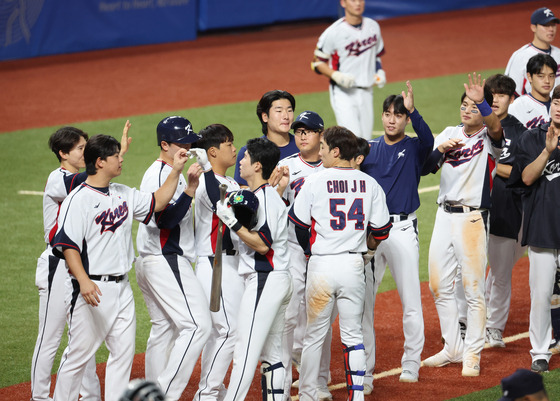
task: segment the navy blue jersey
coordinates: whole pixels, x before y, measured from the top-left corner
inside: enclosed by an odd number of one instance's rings
[[[506,187],[508,179],[496,175],[494,181],[491,196],[492,205],[490,215],[490,234],[508,238],[517,239],[522,220],[521,189],[517,188],[510,188]],[[525,126],[516,118],[511,115],[507,115],[501,122],[505,138],[505,143],[499,161],[500,164],[513,165],[515,160],[515,149],[522,135],[526,130]]]
[[[289,142],[286,146],[278,147],[280,151],[280,160],[299,152],[299,150],[295,142],[295,137],[291,134],[289,134]],[[246,146],[244,146],[239,149],[236,162],[235,169],[234,178],[237,183],[242,186],[247,186],[247,182],[240,176],[239,165],[245,154],[246,150]],[[265,134],[260,138],[267,138]]]
[[[560,198],[560,149],[555,149],[551,154],[541,177],[528,188],[528,192],[523,199],[523,212],[524,212],[522,245],[526,245],[551,249],[560,249],[560,210],[557,205]],[[510,178],[512,183],[518,182],[524,169],[538,157],[546,146],[546,134],[550,123],[547,123],[525,132],[522,136],[516,149],[514,169]]]
[[[390,214],[409,214],[415,212],[420,205],[418,187],[424,162],[432,150],[434,142],[432,132],[416,109],[410,116],[413,128],[417,134],[417,139],[406,136],[400,141],[392,145],[386,144],[383,136],[370,141],[370,152],[362,164],[361,169],[376,180],[385,191],[387,204]]]

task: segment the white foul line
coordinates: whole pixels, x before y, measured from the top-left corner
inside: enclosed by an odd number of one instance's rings
[[[44,192],[40,191],[35,191],[21,190],[17,192],[20,195],[30,195],[43,196]]]

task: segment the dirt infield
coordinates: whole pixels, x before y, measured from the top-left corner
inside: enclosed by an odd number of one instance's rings
[[[268,28],[252,32],[201,37],[196,41],[89,52],[0,63],[0,122],[0,132],[39,127],[130,116],[224,103],[254,100],[270,89],[281,88],[297,94],[328,90],[326,80],[310,71],[309,64],[318,36],[328,24],[315,22]],[[529,16],[536,7],[533,1],[506,6],[397,18],[380,22],[387,52],[383,60],[389,82],[504,67],[513,51],[531,39]]]
[[[1,132],[75,122],[115,118],[223,103],[254,100],[271,88],[282,88],[296,94],[327,90],[325,79],[310,72],[309,61],[318,36],[328,24],[315,22],[267,28],[254,32],[205,36],[196,41],[58,56],[0,63],[0,110]],[[536,6],[534,1],[511,5],[467,11],[399,18],[381,22],[387,53],[383,58],[389,81],[421,78],[493,68],[503,68],[512,52],[530,39],[529,16]],[[407,398],[442,400],[498,385],[502,377],[530,364],[529,341],[526,337],[508,344],[505,349],[490,349],[483,352],[480,378],[462,378],[460,365],[420,370],[420,383],[404,384],[398,382],[398,374],[376,379],[374,393],[365,399],[402,400]],[[400,302],[395,290],[378,296],[376,304],[377,374],[399,367],[403,341]],[[505,337],[527,332],[529,310],[528,269],[526,257],[514,269],[512,306]],[[423,359],[441,350],[439,323],[433,299],[425,282],[422,286],[426,341]],[[0,389],[0,400],[27,401],[30,397],[29,382]],[[337,332],[333,344],[332,384],[343,383],[342,359],[339,336]],[[197,367],[182,400],[192,400],[199,371]],[[143,377],[143,355],[137,355],[132,377]],[[257,377],[248,398],[253,401],[261,398]],[[337,389],[332,392],[336,401],[347,399],[345,389]],[[560,368],[560,357],[551,358],[550,369]],[[103,379],[105,366],[100,363],[98,373]]]

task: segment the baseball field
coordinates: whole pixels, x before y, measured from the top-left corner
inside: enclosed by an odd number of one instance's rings
[[[211,123],[223,123],[233,130],[237,149],[251,137],[260,136],[260,125],[255,114],[256,103],[263,93],[272,89],[285,89],[296,96],[296,113],[309,109],[322,115],[327,126],[335,123],[328,97],[326,80],[310,71],[309,62],[318,37],[329,21],[315,21],[253,30],[208,35],[191,42],[109,50],[0,63],[0,150],[0,180],[3,190],[0,199],[4,212],[0,233],[1,274],[0,291],[0,399],[22,401],[30,398],[29,373],[37,329],[38,294],[34,284],[36,260],[44,248],[42,225],[41,193],[47,176],[57,165],[56,157],[47,148],[48,136],[62,125],[76,125],[91,134],[106,133],[119,138],[125,121],[130,118],[133,141],[118,181],[137,188],[145,170],[158,155],[154,128],[163,117],[176,114],[188,117],[197,131]],[[524,2],[507,6],[400,18],[380,22],[387,53],[382,59],[389,83],[382,89],[375,89],[376,129],[380,129],[381,102],[387,95],[404,91],[406,79],[412,81],[416,106],[435,134],[459,122],[459,100],[467,73],[477,71],[485,77],[503,70],[512,52],[531,39],[529,16],[533,10],[544,5],[539,2]],[[398,383],[403,340],[400,303],[390,273],[386,273],[376,304],[377,363],[373,394],[365,399],[400,400],[410,398],[430,400],[460,399],[493,400],[500,398],[499,380],[519,368],[530,366],[528,331],[529,311],[528,262],[525,256],[514,268],[512,307],[505,333],[507,348],[483,350],[480,378],[462,378],[460,365],[437,368],[420,368],[420,382],[414,384]],[[418,212],[420,233],[420,271],[426,342],[422,358],[428,357],[441,349],[439,322],[433,300],[428,288],[427,256],[435,214],[439,174],[423,177],[420,185],[422,206]],[[138,327],[133,377],[143,377],[143,355],[150,326],[148,314],[132,270],[130,276],[135,293]],[[336,401],[346,399],[340,341],[337,334],[333,346],[331,390]],[[560,356],[553,356],[544,381],[552,399],[560,399]],[[182,400],[191,400],[195,390],[199,371],[195,371]],[[103,348],[97,353],[98,373],[103,378],[107,351]],[[252,401],[260,399],[260,386],[256,380],[248,398]],[[55,361],[54,374],[60,360],[61,348]]]

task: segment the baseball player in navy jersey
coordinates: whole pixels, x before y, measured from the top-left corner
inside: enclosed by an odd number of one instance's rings
[[[505,347],[502,335],[507,321],[511,296],[511,277],[513,266],[526,250],[521,244],[520,232],[522,219],[521,194],[520,190],[506,187],[507,181],[510,175],[514,158],[514,150],[525,128],[517,119],[508,113],[508,108],[514,98],[515,83],[510,77],[497,73],[486,80],[485,86],[489,88],[493,95],[492,109],[500,120],[504,132],[505,142],[497,166],[491,195],[490,226],[488,241],[488,260],[490,268],[486,281],[486,299],[487,307],[486,342],[492,347]]]
[[[420,205],[418,189],[423,164],[433,148],[434,139],[431,131],[414,105],[412,85],[407,80],[407,94],[403,91],[401,95],[392,95],[386,98],[383,104],[382,122],[384,127],[384,136],[371,141],[371,149],[361,167],[364,172],[376,179],[385,192],[389,211],[393,225],[388,239],[380,244],[374,258],[374,278],[368,280],[368,289],[366,293],[366,312],[364,316],[364,342],[366,346],[367,363],[368,367],[364,381],[369,386],[373,386],[373,372],[375,364],[375,348],[373,323],[375,296],[387,264],[397,286],[403,309],[403,329],[405,340],[400,382],[417,382],[424,342],[424,325],[422,311],[419,275],[419,251],[417,219],[415,213]],[[405,134],[405,126],[411,121],[418,138],[412,138]],[[365,269],[371,275],[371,269]]]
[[[319,153],[320,138],[324,128],[323,119],[316,113],[312,111],[303,111],[293,122],[292,127],[299,152],[280,161],[276,170],[283,178],[280,182],[277,189],[282,195],[287,207],[291,207],[306,179],[309,175],[322,170],[323,166]],[[293,224],[290,222],[289,238],[290,262],[290,270],[293,282],[293,293],[285,315],[284,342],[283,340],[284,351],[283,364],[286,369],[286,377],[284,389],[284,394],[289,395],[292,381],[292,358],[299,364],[301,360],[302,343],[303,338],[295,339],[296,328],[301,325],[305,326],[306,322],[305,315],[305,277],[307,258],[298,242]]]
[[[276,144],[280,151],[280,160],[298,152],[299,150],[296,145],[294,136],[289,132],[294,118],[294,114],[296,103],[294,98],[289,92],[281,90],[272,90],[264,94],[257,104],[256,113],[261,125],[263,136],[271,141]],[[235,170],[234,178],[240,185],[246,187],[247,183],[240,174],[240,162],[243,158],[246,150],[246,146],[242,146],[238,153]]]
[[[551,336],[551,324],[550,307],[557,270],[560,266],[559,252],[560,246],[560,233],[558,226],[557,200],[560,195],[560,152],[559,148],[560,126],[560,85],[553,90],[551,109],[551,122],[528,131],[522,135],[515,157],[515,167],[511,175],[511,182],[521,182],[530,188],[523,202],[524,215],[522,245],[528,245],[530,267],[529,278],[531,301],[529,336],[531,344],[532,370],[538,372],[548,371],[548,364],[551,354],[549,347]]]
[[[65,281],[68,275],[64,260],[54,255],[49,242],[57,231],[56,221],[61,204],[71,190],[80,185],[87,177],[86,172],[78,173],[79,169],[85,167],[83,152],[88,135],[78,128],[72,127],[63,127],[49,137],[49,146],[60,162],[60,167],[53,171],[48,177],[43,196],[43,212],[44,236],[47,247],[38,260],[36,275],[36,284],[39,290],[40,299],[39,316],[39,332],[32,360],[31,373],[31,401],[47,400],[50,392],[51,376],[52,365],[66,324],[66,312],[64,296],[65,290]],[[85,401],[101,399],[99,383],[96,373],[95,355],[87,364],[82,383],[81,399]],[[127,120],[123,129],[121,155],[125,154],[131,139],[127,135],[131,124]]]
[[[233,144],[233,133],[223,124],[211,124],[199,132],[201,138],[191,151],[197,153],[199,162],[205,172],[196,192],[195,223],[195,240],[197,257],[196,268],[196,275],[201,283],[208,300],[210,300],[213,264],[215,254],[219,219],[214,212],[216,205],[220,198],[219,185],[226,184],[229,193],[238,190],[240,186],[231,178],[226,176],[227,169],[236,163],[236,150]],[[232,360],[237,333],[237,317],[244,286],[243,279],[238,273],[238,236],[224,226],[222,246],[222,284],[220,311],[211,312],[213,327],[202,353],[201,366],[201,377],[194,400],[221,400],[225,393],[224,378]]]
[[[500,121],[490,106],[493,101],[492,94],[478,74],[469,75],[469,82],[461,99],[460,115],[462,124],[455,127],[449,127],[436,137],[433,151],[426,162],[424,170],[434,172],[441,168],[440,190],[437,201],[438,208],[429,251],[429,266],[430,288],[433,294],[440,322],[441,333],[445,343],[443,350],[423,362],[424,366],[438,367],[463,361],[462,376],[478,376],[480,372],[480,359],[485,340],[486,308],[484,294],[484,286],[487,257],[487,225],[491,186],[495,171],[495,165],[504,142]],[[462,281],[468,306],[466,335],[463,342],[460,335],[457,303],[454,292],[454,284],[458,270],[461,266]]]
[[[344,357],[349,400],[364,400],[363,377],[366,366],[361,324],[364,302],[365,283],[363,254],[368,248],[376,248],[379,241],[387,238],[391,225],[383,191],[373,178],[351,167],[351,160],[355,155],[358,144],[355,135],[344,127],[336,126],[326,129],[322,136],[320,155],[326,170],[310,175],[297,196],[289,214],[291,220],[301,229],[312,229],[308,244],[302,243],[302,247],[309,246],[311,254],[308,265],[306,293],[307,313],[307,325],[302,356],[299,393],[301,400],[318,400],[317,393],[320,355],[322,351],[322,345],[331,324],[331,316],[335,302],[338,308],[341,340],[344,348]]]
[[[148,223],[153,213],[158,212],[168,205],[175,191],[183,167],[188,158],[186,151],[180,150],[175,156],[173,170],[164,184],[154,193],[144,193],[120,184],[111,183],[112,179],[120,175],[123,161],[119,142],[107,135],[95,135],[87,143],[83,152],[88,178],[63,201],[57,221],[58,229],[51,243],[56,252],[63,254],[71,276],[66,281],[66,302],[68,314],[68,345],[63,355],[58,372],[53,401],[77,400],[85,366],[104,340],[109,352],[105,381],[105,401],[116,401],[126,388],[129,380],[135,350],[135,312],[133,295],[127,276],[134,259],[134,251],[131,235],[133,218]]]
[[[538,54],[545,54],[549,55],[560,65],[560,49],[552,45],[557,31],[557,24],[560,23],[560,19],[556,18],[552,11],[545,6],[534,11],[530,18],[531,28],[534,35],[532,42],[523,46],[512,54],[505,69],[505,74],[511,77],[516,84],[515,97],[531,93],[531,82],[528,80],[526,66],[529,59]],[[556,82],[552,84],[551,92],[554,86],[560,84],[560,69],[554,70]]]
[[[382,67],[380,58],[385,52],[383,39],[379,25],[376,21],[363,16],[365,5],[365,0],[340,0],[340,4],[344,9],[345,16],[332,24],[319,37],[312,64],[314,71],[330,78],[330,100],[338,125],[346,127],[358,136],[367,139],[371,138],[374,124],[373,111],[373,86],[383,87],[386,82],[386,75]]]
[[[268,180],[280,158],[280,152],[274,143],[264,138],[257,138],[247,141],[245,154],[239,165],[241,178],[245,179],[252,192],[246,191],[258,200],[257,218],[254,227],[245,227],[238,221],[230,205],[234,199],[227,202],[218,202],[216,213],[227,226],[239,236],[239,263],[238,272],[243,277],[245,284],[238,315],[238,331],[233,360],[233,366],[227,391],[224,401],[243,400],[249,389],[260,358],[261,364],[263,400],[274,401],[284,401],[283,391],[285,372],[282,362],[282,339],[285,311],[290,300],[292,291],[292,279],[289,271],[290,259],[288,248],[288,227],[286,206],[275,189],[268,184]]]
[[[170,204],[162,211],[154,215],[148,223],[139,226],[137,236],[137,248],[139,256],[136,262],[136,276],[150,315],[152,326],[146,347],[145,370],[146,378],[157,382],[169,400],[178,400],[189,381],[194,366],[210,334],[211,321],[208,303],[200,282],[196,278],[192,265],[196,260],[192,210],[192,203],[202,170],[196,162],[188,169],[188,182],[180,175],[178,184]],[[185,117],[173,116],[162,119],[157,126],[157,141],[160,148],[159,158],[145,171],[140,188],[142,192],[155,192],[173,171],[173,157],[180,151],[188,151],[200,137],[193,131],[191,123]]]
[[[550,93],[554,86],[555,71],[557,67],[557,63],[550,55],[539,54],[530,58],[527,64],[527,76],[531,84],[531,92],[516,99],[509,108],[509,113],[518,119],[523,125],[529,129],[549,121]]]

